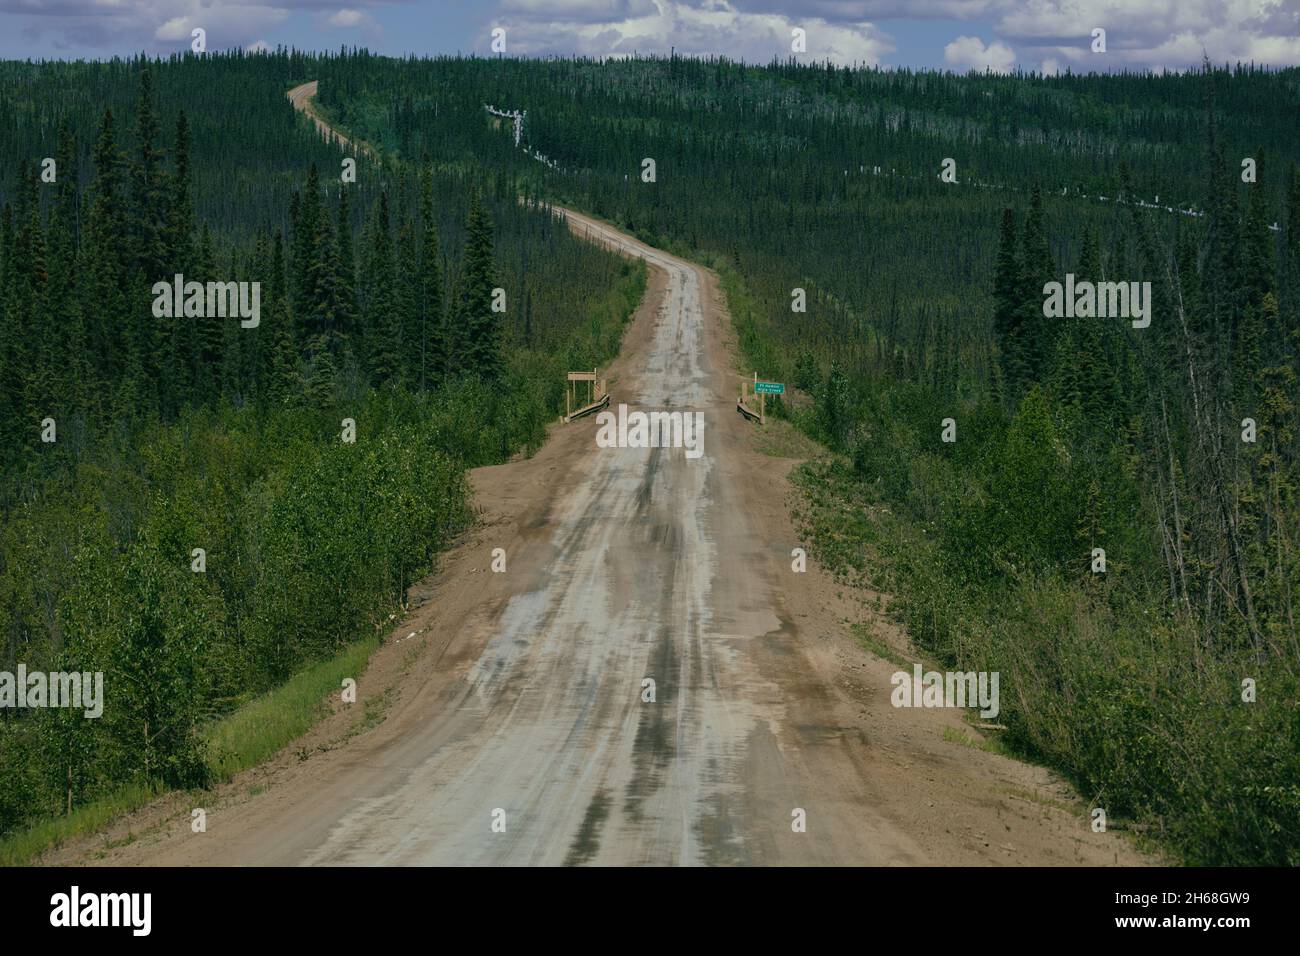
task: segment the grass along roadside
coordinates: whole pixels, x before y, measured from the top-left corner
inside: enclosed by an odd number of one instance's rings
[[[377,636],[357,640],[329,658],[308,665],[283,684],[255,698],[211,725],[205,736],[214,784],[227,781],[242,771],[269,759],[311,729],[328,712],[330,696],[339,692],[344,677],[360,678],[372,653],[381,645]],[[70,840],[107,826],[116,818],[142,807],[168,790],[163,785],[129,785],[73,811],[70,815],[54,818],[0,840],[0,866],[20,866],[35,862],[42,854]],[[358,712],[364,720],[367,713],[360,707]]]
[[[243,706],[215,724],[206,738],[210,752],[209,763],[217,782],[224,782],[239,772],[264,761],[308,731],[326,711],[328,697],[338,693],[345,678],[357,679],[365,669],[371,654],[381,645],[377,637],[368,637],[344,648],[332,657],[308,666],[282,685]]]

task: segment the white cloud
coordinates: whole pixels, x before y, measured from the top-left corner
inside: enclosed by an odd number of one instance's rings
[[[0,0],[0,18],[6,33],[22,31],[32,39],[48,35],[57,49],[69,46],[112,49],[120,54],[146,48],[156,52],[189,50],[192,30],[199,27],[206,31],[208,50],[245,47],[288,18],[290,8],[302,0],[127,0]]]
[[[980,38],[972,36],[962,36],[947,44],[944,49],[945,62],[961,71],[972,70],[982,72],[989,70],[999,73],[1009,72],[1014,68],[1016,60],[1015,52],[1007,45],[999,41],[995,41],[987,45]]]
[[[791,32],[795,26],[806,30],[808,60],[876,64],[894,48],[888,37],[869,22],[834,23],[818,18],[800,18],[772,12],[748,12],[739,8],[739,0],[705,0],[701,4],[674,0],[560,0],[555,4],[539,0],[504,0],[503,14],[487,25],[507,28],[507,53],[527,55],[572,54],[595,56],[627,56],[635,52],[667,54],[671,49],[684,54],[717,55],[759,63],[792,55]],[[488,43],[486,28],[479,42],[486,50]]]
[[[1204,53],[1213,62],[1253,61],[1273,66],[1300,65],[1300,4],[1295,0],[1029,0],[1004,6],[994,26],[998,35],[1013,41],[1022,52],[1064,58],[1087,70],[1146,69],[1184,69],[1198,66]],[[1098,27],[1106,29],[1107,52],[1091,52],[1091,31]]]
[[[161,22],[153,32],[152,39],[160,43],[176,43],[188,46],[193,28],[201,28],[206,32],[208,49],[215,50],[244,46],[267,29],[282,22],[289,14],[288,10],[279,7],[244,3],[232,4],[214,2],[206,6],[199,0],[163,1],[151,5],[157,10],[174,14]]]
[[[503,14],[539,20],[551,20],[567,22],[607,23],[642,15],[654,9],[651,0],[501,0],[498,9]]]
[[[808,30],[808,58],[877,63],[894,51],[886,29],[890,20],[956,19],[972,23],[971,35],[957,38],[944,53],[953,68],[1013,70],[1018,60],[1061,71],[1067,63],[1080,70],[1183,69],[1199,66],[1203,50],[1215,63],[1242,60],[1277,66],[1300,65],[1300,0],[497,0],[494,24],[510,28],[510,52],[621,55],[632,51],[722,54],[758,62],[789,54],[789,28],[797,26]],[[1097,26],[1107,30],[1107,53],[1091,53],[1091,31]],[[911,63],[906,49],[889,62]]]
[[[340,0],[0,0],[0,25],[7,37],[21,33],[31,38],[45,37],[57,48],[108,49],[125,54],[143,49],[160,53],[188,50],[193,28],[205,29],[209,51],[248,47],[297,13],[315,10],[317,23],[322,22],[328,11],[337,9]],[[361,10],[362,27],[375,25],[365,9],[388,2],[401,3],[415,0],[342,0]],[[299,15],[298,23],[306,25],[310,18]],[[421,0],[438,4],[443,0]]]
[[[275,37],[307,47],[317,45],[324,30],[357,30],[366,43],[381,35],[375,11],[390,5],[418,4],[421,19],[430,23],[430,36],[408,38],[414,50],[474,47],[487,52],[487,29],[498,24],[509,29],[508,52],[523,54],[627,55],[633,52],[723,55],[760,63],[790,55],[790,28],[801,27],[808,33],[808,61],[915,64],[924,51],[896,50],[888,32],[893,21],[912,21],[931,31],[937,18],[968,23],[949,63],[955,67],[1011,69],[1003,51],[1013,48],[1024,65],[1053,64],[1078,70],[1181,69],[1199,66],[1203,50],[1214,63],[1252,61],[1273,66],[1300,65],[1300,0],[476,0],[473,16],[482,28],[473,36],[438,36],[439,24],[465,22],[452,8],[467,6],[467,0],[0,0],[0,19],[7,55],[26,55],[12,39],[45,37],[56,48],[165,52],[188,48],[191,29],[204,27],[212,51],[249,45],[280,28]],[[1094,55],[1089,48],[1094,27],[1107,29],[1107,53]]]
[[[330,26],[341,27],[354,27],[360,25],[367,19],[368,15],[358,10],[345,8],[335,12],[327,18],[327,22]]]
[[[731,0],[735,6],[749,12],[783,13],[795,20],[805,17],[819,18],[829,22],[858,22],[891,19],[917,20],[946,19],[968,20],[984,16],[1007,0],[797,0]]]

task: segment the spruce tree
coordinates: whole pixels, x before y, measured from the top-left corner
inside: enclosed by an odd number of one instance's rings
[[[403,216],[397,232],[396,247],[397,251],[396,268],[395,324],[397,332],[398,380],[408,389],[418,389],[421,382],[421,351],[419,345],[421,326],[421,292],[422,278],[419,261],[415,227],[409,217]]]
[[[1057,336],[1053,360],[1053,392],[1063,403],[1074,406],[1082,412],[1081,421],[1085,430],[1102,435],[1109,429],[1118,385],[1106,346],[1106,328],[1116,319],[1094,316],[1066,319],[1063,329]],[[1103,277],[1099,245],[1095,234],[1089,229],[1085,229],[1076,275],[1079,281],[1100,282]]]
[[[335,271],[338,304],[337,333],[350,337],[357,333],[359,317],[355,260],[348,187],[344,185],[340,190],[335,238],[336,243],[337,267]]]
[[[151,73],[146,69],[141,71],[141,81],[135,129],[137,152],[131,168],[132,195],[131,224],[134,246],[135,265],[151,284],[164,277],[169,262],[168,233],[170,203],[165,189],[164,151],[158,143],[160,131],[154,103]]]
[[[466,245],[461,277],[458,322],[464,334],[466,353],[462,360],[464,369],[489,381],[497,379],[502,371],[501,326],[498,317],[491,309],[493,290],[496,286],[496,270],[493,252],[492,223],[477,193],[472,196],[466,223]]]
[[[191,194],[190,147],[189,123],[183,109],[178,116],[176,127],[168,215],[169,234],[168,238],[170,262],[175,270],[183,272],[190,264],[193,254],[194,211]]]
[[[259,366],[257,371],[258,387],[255,401],[274,406],[288,404],[291,395],[297,395],[297,351],[293,336],[292,318],[289,312],[287,282],[284,259],[283,234],[277,230],[271,242],[263,301],[264,319],[258,330],[261,340],[258,351]]]
[[[224,325],[230,320],[209,316],[184,319],[185,324],[194,325],[198,349],[195,380],[198,391],[194,398],[197,405],[216,400],[221,388],[221,372],[226,343]],[[201,231],[196,264],[197,278],[199,282],[216,281],[216,256],[210,229],[205,222]]]
[[[1023,340],[1024,314],[1021,299],[1023,284],[1018,248],[1018,239],[1013,210],[1007,208],[1003,210],[993,290],[994,328],[998,343],[1001,370],[1007,399],[1014,400],[1028,374]]]
[[[1019,384],[1022,388],[1039,381],[1046,375],[1057,331],[1056,324],[1045,320],[1042,309],[1045,284],[1057,278],[1046,230],[1041,188],[1035,184],[1022,238],[1021,263],[1022,284],[1021,289],[1021,327],[1019,331],[1022,347],[1024,377]]]
[[[166,397],[159,392],[169,384],[163,377],[163,369],[170,356],[171,327],[157,324],[150,309],[152,297],[150,290],[154,283],[167,277],[169,264],[168,217],[170,205],[166,190],[166,174],[163,164],[165,152],[159,144],[160,130],[155,108],[152,75],[148,69],[142,69],[135,127],[136,154],[131,167],[130,231],[133,258],[129,280],[128,362],[138,370],[139,379],[135,388],[140,401],[151,406]]]
[[[368,371],[372,382],[379,387],[394,384],[400,368],[398,350],[398,304],[390,229],[387,191],[380,193],[367,233],[368,256],[367,267],[368,295],[365,312],[364,342]]]
[[[92,156],[95,169],[87,229],[90,249],[88,281],[86,287],[85,314],[94,318],[87,326],[92,349],[99,360],[101,377],[111,379],[120,374],[123,363],[122,331],[126,308],[123,292],[124,260],[121,239],[125,222],[123,157],[116,144],[113,113],[106,108],[100,123]]]
[[[73,408],[80,408],[90,372],[87,364],[86,345],[76,279],[79,274],[78,227],[79,214],[78,167],[76,142],[65,121],[60,128],[56,165],[58,176],[48,230],[51,271],[49,302],[52,324],[46,361],[50,364],[49,374],[59,383],[58,410],[65,414]]]
[[[318,342],[317,347],[325,347],[332,353],[337,353],[342,335],[342,298],[338,247],[328,218],[320,217],[317,221],[316,234],[311,243],[314,251],[306,269],[306,284],[312,290],[306,306],[308,312],[299,319],[304,328],[309,341]]]
[[[275,297],[268,315],[271,344],[268,350],[268,368],[264,392],[266,403],[274,407],[292,406],[298,400],[302,387],[299,375],[297,350],[293,338],[293,326],[286,298],[282,295]]]
[[[292,217],[292,300],[294,314],[299,322],[306,322],[314,310],[314,300],[319,292],[312,286],[312,268],[321,251],[318,245],[323,218],[320,201],[319,180],[316,167],[313,162],[309,167],[306,186],[298,196],[295,213]],[[304,329],[304,333],[310,336],[310,332]]]
[[[436,386],[446,371],[445,320],[443,306],[443,279],[439,236],[434,214],[432,179],[427,167],[422,174],[420,216],[422,229],[419,256],[420,278],[419,325],[418,338],[412,347],[419,356],[419,388],[423,390]]]

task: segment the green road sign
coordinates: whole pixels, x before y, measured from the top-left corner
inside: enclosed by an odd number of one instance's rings
[[[775,394],[779,395],[784,393],[784,386],[782,383],[764,382],[759,381],[754,384],[754,390],[756,394]]]

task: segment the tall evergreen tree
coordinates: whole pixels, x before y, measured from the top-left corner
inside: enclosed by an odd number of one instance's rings
[[[267,344],[261,349],[262,363],[260,399],[275,407],[290,405],[296,401],[301,391],[301,383],[298,370],[298,352],[294,337],[294,325],[289,310],[287,281],[285,269],[283,235],[277,231],[272,242],[267,290]]]
[[[1013,210],[1005,208],[1002,216],[993,292],[994,330],[998,341],[1001,370],[1007,398],[1013,400],[1019,393],[1029,375],[1023,333],[1025,317],[1021,300],[1024,284],[1018,250],[1018,239]]]
[[[1045,284],[1056,279],[1054,261],[1047,236],[1041,188],[1036,184],[1032,192],[1030,206],[1022,236],[1021,265],[1022,282],[1021,297],[1021,326],[1020,333],[1025,373],[1024,386],[1041,380],[1047,372],[1058,324],[1045,320],[1042,311]]]
[[[421,380],[421,351],[419,345],[421,326],[421,292],[422,280],[415,226],[409,217],[403,216],[397,232],[396,245],[397,254],[396,267],[395,325],[397,333],[398,379],[408,389],[419,389]]]
[[[127,318],[127,302],[124,289],[126,262],[121,240],[126,222],[124,191],[124,158],[116,144],[113,113],[106,108],[99,126],[92,158],[95,169],[87,227],[88,240],[87,279],[82,313],[88,317],[87,331],[91,349],[98,360],[100,377],[112,381],[121,376],[126,364],[123,331]]]
[[[49,365],[46,373],[59,382],[58,410],[64,414],[83,407],[90,371],[86,349],[85,333],[77,287],[80,260],[78,235],[80,214],[78,157],[75,140],[66,122],[61,125],[56,160],[57,179],[48,232],[51,267],[49,306],[53,320],[44,361]]]
[[[168,210],[168,258],[174,270],[182,272],[191,265],[193,254],[194,213],[191,190],[190,145],[190,131],[186,114],[182,109],[177,118]]]
[[[167,385],[162,376],[162,368],[169,354],[170,327],[157,324],[151,313],[151,289],[154,283],[165,278],[169,266],[168,217],[170,204],[166,186],[166,172],[163,165],[165,153],[160,144],[160,129],[155,106],[151,71],[146,68],[141,71],[135,130],[136,152],[130,167],[131,191],[129,214],[132,259],[128,276],[128,362],[138,370],[133,392],[141,403],[152,407],[160,397],[159,388]]]
[[[364,337],[368,370],[373,383],[378,386],[394,385],[400,372],[398,299],[390,229],[388,195],[384,190],[377,201],[367,232],[368,255],[367,270],[368,295],[366,304]]]
[[[1118,386],[1112,359],[1106,347],[1106,330],[1115,319],[1100,316],[1068,318],[1061,332],[1057,334],[1053,362],[1053,392],[1065,403],[1082,411],[1081,422],[1086,431],[1110,441],[1109,432]],[[1102,281],[1103,273],[1098,240],[1092,230],[1085,230],[1077,271],[1077,280],[1097,283]]]
[[[169,264],[169,235],[170,213],[173,206],[166,191],[166,172],[163,165],[165,153],[159,144],[160,130],[155,107],[151,72],[145,68],[141,73],[135,132],[137,152],[131,167],[132,200],[131,211],[134,263],[150,284],[163,278]]]
[[[318,244],[322,231],[322,218],[319,179],[316,167],[313,162],[309,167],[306,186],[298,196],[292,221],[292,262],[293,294],[292,301],[294,314],[300,323],[308,321],[315,310],[314,300],[321,294],[312,284],[312,266],[320,256],[321,250]],[[310,337],[311,333],[304,328],[304,334]]]
[[[340,334],[350,337],[356,334],[359,320],[355,258],[353,242],[353,227],[351,218],[348,186],[340,188],[335,236],[337,248],[337,267],[335,271],[338,303],[337,330]]]
[[[420,288],[418,337],[413,346],[419,361],[419,388],[423,390],[435,386],[441,379],[446,369],[445,319],[443,305],[443,278],[439,235],[434,213],[432,179],[426,164],[422,174],[420,214],[422,228],[419,255]]]
[[[496,269],[493,250],[492,223],[480,197],[476,192],[472,197],[466,223],[466,243],[460,282],[460,294],[457,317],[464,337],[465,355],[457,357],[459,367],[490,381],[499,377],[502,369],[501,341],[502,329],[498,315],[492,312],[493,290],[496,286]]]
[[[196,330],[198,351],[196,364],[195,383],[198,393],[194,397],[199,404],[214,400],[221,392],[223,359],[226,347],[225,326],[229,320],[211,316],[201,318],[185,320],[186,324],[193,324]],[[201,231],[197,254],[196,268],[198,282],[217,281],[216,253],[210,227],[205,223]]]

